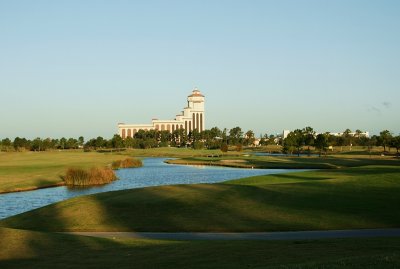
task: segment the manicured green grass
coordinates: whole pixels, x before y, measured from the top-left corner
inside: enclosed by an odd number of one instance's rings
[[[168,163],[173,164],[213,165],[233,167],[252,168],[279,169],[336,169],[344,167],[357,167],[369,165],[400,165],[400,160],[392,157],[387,157],[375,156],[371,157],[364,155],[331,155],[327,157],[298,157],[292,156],[288,157],[264,156],[255,156],[243,155],[241,156],[202,157],[189,157],[173,160],[168,160]]]
[[[58,184],[62,184],[62,180],[61,176],[65,175],[67,168],[71,167],[88,169],[94,166],[105,166],[116,160],[121,159],[121,155],[115,154],[108,154],[92,152],[86,153],[82,151],[51,151],[49,152],[18,152],[0,153],[0,192],[18,191]]]
[[[144,150],[136,149],[132,149],[120,152],[103,153],[93,152],[84,152],[80,150],[66,151],[34,152],[0,152],[0,193],[6,192],[26,190],[59,184],[63,183],[61,177],[70,167],[87,169],[94,166],[104,166],[128,156],[159,157],[179,157],[185,159],[172,161],[175,163],[186,164],[190,163],[199,164],[206,164],[221,165],[237,167],[272,168],[315,168],[320,169],[377,164],[384,165],[391,165],[400,161],[390,157],[383,157],[377,156],[370,158],[366,155],[343,155],[331,156],[326,158],[306,157],[299,158],[295,157],[267,157],[245,156],[247,152],[230,152],[222,154],[220,150],[197,150],[181,148],[157,148]]]
[[[4,269],[9,268],[86,268],[162,268],[166,269],[191,268],[227,268],[231,269],[242,268],[356,268],[362,269],[373,268],[398,268],[400,264],[400,238],[346,239],[322,240],[280,241],[166,241],[156,240],[104,239],[70,235],[46,233],[0,228],[0,268]]]
[[[119,191],[75,198],[32,211],[0,221],[0,226],[45,231],[128,231],[181,232],[185,231],[200,232],[249,232],[272,231],[344,229],[398,227],[400,222],[400,166],[369,166],[323,171],[314,171],[255,177],[228,182],[224,184],[206,184],[167,186]]]

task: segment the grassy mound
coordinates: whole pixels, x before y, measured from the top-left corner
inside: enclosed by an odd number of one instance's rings
[[[69,168],[66,173],[65,177],[63,179],[66,185],[71,186],[82,186],[101,185],[109,183],[117,179],[116,175],[112,169],[107,167],[94,167],[88,170],[77,168]]]
[[[46,233],[0,228],[0,268],[39,268],[44,269],[51,268],[112,268],[117,267],[122,269],[129,268],[155,268],[176,269],[189,267],[194,269],[207,268],[235,269],[244,268],[332,268],[378,268],[387,269],[400,267],[400,238],[347,239],[287,241],[164,241],[158,240],[104,239],[62,234]]]
[[[142,161],[138,159],[131,158],[127,158],[123,160],[118,160],[113,162],[112,164],[112,168],[114,169],[127,168],[135,168],[142,167],[143,165]]]
[[[206,184],[167,186],[119,191],[75,198],[32,211],[0,221],[0,226],[47,231],[134,231],[173,232],[187,231],[200,232],[248,232],[271,231],[382,228],[398,227],[400,220],[400,166],[369,166],[325,171],[314,171],[254,177],[220,184]]]

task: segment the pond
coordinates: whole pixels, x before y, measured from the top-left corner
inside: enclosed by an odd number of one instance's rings
[[[25,192],[9,193],[0,195],[0,219],[8,217],[64,200],[79,196],[112,191],[163,185],[206,183],[216,183],[228,180],[260,175],[284,173],[291,171],[301,171],[290,169],[248,169],[232,168],[209,166],[195,166],[173,165],[163,163],[167,158],[146,158],[143,160],[144,166],[140,168],[130,169],[123,169],[116,171],[119,180],[106,185],[82,188],[56,187]]]

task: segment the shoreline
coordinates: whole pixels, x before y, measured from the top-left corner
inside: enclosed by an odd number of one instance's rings
[[[38,186],[34,187],[20,188],[14,190],[6,191],[0,191],[0,195],[5,194],[13,193],[24,192],[32,191],[42,189],[52,188],[57,187],[65,186],[67,185],[63,182],[58,182],[60,183],[50,184],[52,185]]]
[[[330,170],[343,168],[336,166],[324,166],[324,167],[312,165],[308,166],[307,165],[303,166],[293,167],[293,163],[291,166],[287,165],[278,164],[274,164],[270,166],[260,166],[255,164],[249,163],[237,162],[229,163],[225,163],[218,161],[197,161],[181,159],[174,160],[167,160],[163,162],[173,165],[202,166],[214,166],[234,168],[251,169],[283,169],[294,170],[303,169],[301,170],[310,169],[325,169]]]

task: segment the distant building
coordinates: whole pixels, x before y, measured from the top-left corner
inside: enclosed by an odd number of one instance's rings
[[[283,130],[282,136],[284,140],[285,139],[286,139],[289,134],[291,131],[289,130]]]
[[[352,132],[348,135],[355,137],[359,136],[360,137],[364,137],[369,138],[370,136],[369,132],[365,132],[359,133],[359,134],[355,132]],[[282,134],[283,139],[286,139],[289,134],[292,131],[288,130],[284,130]],[[343,136],[344,132],[327,132],[331,135],[336,136]],[[318,133],[315,134],[318,135]]]
[[[192,92],[187,99],[187,105],[181,113],[177,115],[175,119],[171,120],[163,120],[153,119],[151,124],[128,124],[122,123],[118,124],[118,132],[120,136],[124,139],[127,137],[132,137],[140,130],[148,131],[149,130],[154,130],[167,131],[172,132],[179,129],[185,129],[187,134],[191,131],[196,130],[201,131],[205,130],[205,97],[196,87]]]
[[[360,137],[364,137],[369,138],[370,136],[369,132],[363,132],[358,134],[354,132],[350,132],[352,133],[349,133],[349,135],[355,137],[359,136]],[[334,133],[330,132],[329,134],[335,136],[343,136],[344,132],[338,132]]]

